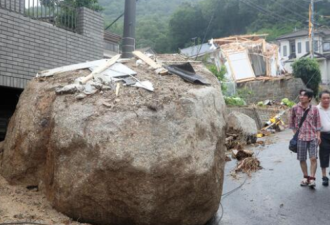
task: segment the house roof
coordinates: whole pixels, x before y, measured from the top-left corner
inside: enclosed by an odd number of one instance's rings
[[[276,40],[280,40],[293,38],[300,37],[309,36],[309,30],[307,29],[303,29],[301,30],[295,31],[291,33],[283,35],[277,38]],[[319,29],[315,29],[315,34],[324,35],[322,36],[330,35],[330,29],[321,28]]]
[[[214,52],[214,49],[213,49],[211,44],[207,43],[205,43],[203,44],[194,46],[182,49],[180,49],[180,53],[185,56],[190,57],[202,56],[208,53],[210,53]]]

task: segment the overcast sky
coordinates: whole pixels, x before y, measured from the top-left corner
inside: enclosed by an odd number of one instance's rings
[[[29,7],[34,5],[35,6],[40,5],[40,4],[39,0],[25,0],[25,7]]]

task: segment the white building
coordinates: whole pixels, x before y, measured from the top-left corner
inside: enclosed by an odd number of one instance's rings
[[[277,40],[279,43],[280,52],[282,61],[286,70],[291,73],[292,69],[291,64],[297,59],[304,57],[309,57],[310,53],[310,41],[308,32],[308,28],[303,30],[295,31],[295,32],[278,37]],[[322,78],[322,84],[330,84],[330,29],[317,29],[315,32],[314,42],[314,46],[315,58],[319,62]]]

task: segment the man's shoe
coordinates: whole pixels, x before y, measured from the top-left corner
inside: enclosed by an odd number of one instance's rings
[[[309,184],[309,177],[304,177],[300,184],[300,186],[308,186]]]
[[[309,187],[311,188],[315,188],[316,185],[315,178],[312,178],[311,176],[309,183]]]
[[[328,186],[329,184],[329,178],[327,177],[323,177],[322,180],[323,180],[322,183],[323,186]]]

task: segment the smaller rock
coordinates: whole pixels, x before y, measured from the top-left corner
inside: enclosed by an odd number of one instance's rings
[[[83,91],[85,89],[84,86],[83,86],[79,84],[71,84],[67,85],[63,87],[59,87],[55,89],[56,94],[71,94],[75,93],[79,91]]]
[[[141,60],[140,59],[136,61],[136,66],[144,65],[145,63]]]
[[[86,89],[82,92],[87,95],[95,94],[97,91],[97,89],[89,83],[86,83],[85,88]]]
[[[92,86],[96,88],[97,90],[101,90],[102,88],[102,83],[98,82],[91,81],[90,84]]]
[[[102,90],[111,90],[112,88],[110,86],[104,85],[102,86]]]
[[[233,133],[238,135],[237,139],[235,140],[242,144],[247,144],[256,143],[258,130],[257,127],[256,123],[253,119],[246,115],[242,113],[235,111],[230,113],[227,117],[227,133]]]
[[[84,99],[87,95],[83,94],[85,93],[82,93],[78,94],[75,98],[77,99],[75,100],[80,100]]]

